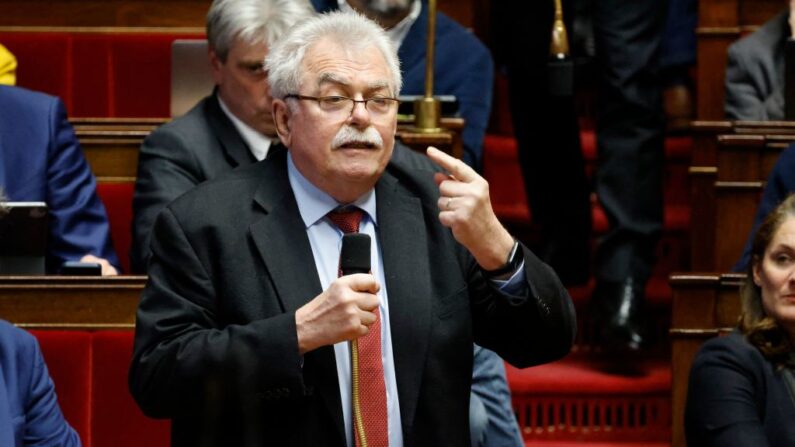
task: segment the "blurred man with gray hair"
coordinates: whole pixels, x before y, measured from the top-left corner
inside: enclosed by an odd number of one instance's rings
[[[267,157],[271,151],[283,150],[278,143],[272,119],[267,74],[262,65],[269,47],[291,27],[313,16],[314,12],[306,0],[214,0],[208,12],[206,29],[209,46],[208,57],[216,87],[212,94],[201,101],[185,115],[162,126],[150,134],[141,146],[133,206],[133,244],[131,252],[132,271],[145,274],[149,251],[149,239],[152,226],[159,211],[172,200],[201,183],[236,167],[250,164]]]

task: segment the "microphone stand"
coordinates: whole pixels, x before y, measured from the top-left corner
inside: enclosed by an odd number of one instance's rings
[[[414,130],[421,133],[437,133],[443,130],[439,127],[440,115],[440,104],[439,100],[433,97],[433,79],[436,23],[436,0],[428,0],[428,20],[426,52],[425,94],[423,98],[416,100],[414,104],[415,126]]]

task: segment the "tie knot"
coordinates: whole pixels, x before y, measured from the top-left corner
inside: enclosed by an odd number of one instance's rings
[[[348,207],[346,208],[338,208],[328,213],[327,216],[344,234],[355,233],[359,232],[359,226],[363,215],[363,211],[356,207]]]

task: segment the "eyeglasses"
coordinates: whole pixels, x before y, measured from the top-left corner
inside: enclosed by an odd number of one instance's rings
[[[309,100],[316,101],[320,109],[327,113],[340,116],[348,116],[352,114],[354,108],[357,103],[363,103],[367,111],[371,114],[377,116],[383,116],[387,115],[396,109],[400,101],[396,98],[377,96],[361,100],[357,100],[343,96],[325,96],[319,97],[294,94],[287,94],[284,99],[292,98],[302,100]]]

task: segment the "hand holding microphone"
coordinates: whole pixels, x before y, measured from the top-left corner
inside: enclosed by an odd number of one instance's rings
[[[353,233],[343,236],[340,263],[341,276],[332,283],[329,288],[296,311],[296,325],[299,349],[301,355],[320,347],[358,338],[366,334],[376,319],[374,312],[379,303],[376,293],[380,290],[380,286],[370,273],[370,236],[360,233]]]

